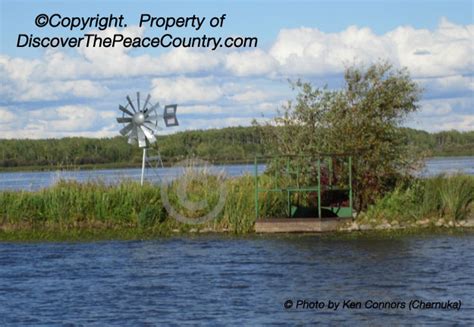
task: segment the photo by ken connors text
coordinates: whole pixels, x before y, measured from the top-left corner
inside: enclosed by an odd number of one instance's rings
[[[319,310],[330,310],[334,311],[341,310],[355,310],[359,309],[380,310],[388,310],[392,309],[405,310],[449,310],[460,311],[462,304],[461,300],[433,301],[417,299],[412,299],[408,301],[396,300],[382,300],[370,299],[363,301],[347,299],[339,301],[327,300],[295,299],[289,299],[284,302],[284,308],[286,309]]]

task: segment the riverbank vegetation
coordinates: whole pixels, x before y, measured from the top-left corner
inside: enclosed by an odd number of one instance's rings
[[[166,193],[168,203],[180,214],[187,217],[188,222],[182,222],[171,216],[164,206],[163,193],[160,186],[147,183],[143,186],[133,181],[126,181],[113,185],[108,185],[98,182],[79,183],[74,181],[61,181],[52,187],[33,192],[21,191],[0,191],[0,203],[1,233],[16,232],[23,233],[29,230],[47,231],[53,230],[61,234],[70,231],[89,230],[121,232],[127,229],[133,230],[138,234],[168,235],[172,233],[185,233],[191,231],[209,231],[228,232],[240,234],[252,231],[255,218],[254,189],[254,180],[251,175],[223,181],[212,175],[200,180],[186,181],[189,176],[184,175],[179,179],[170,184]],[[209,219],[201,224],[192,224],[194,218],[198,223],[200,218],[215,206],[223,194],[224,206],[214,219]],[[179,187],[183,187],[191,202],[196,203],[203,201],[204,205],[198,208],[187,208],[179,198]],[[279,210],[267,204],[262,204],[260,210],[263,212]],[[270,179],[263,177],[260,182],[264,184]]]
[[[441,175],[429,178],[417,178],[401,184],[369,206],[365,212],[360,213],[356,221],[348,228],[353,230],[378,228],[383,229],[393,229],[421,226],[431,226],[444,227],[465,226],[474,227],[474,176],[458,174],[449,176]]]
[[[193,196],[192,201],[206,200],[204,207],[190,212],[177,198],[177,189],[183,181],[176,181],[170,185],[168,192],[170,204],[180,213],[187,215],[190,221],[198,218],[215,206],[224,186],[225,194],[223,210],[214,218],[201,224],[190,224],[181,222],[170,215],[163,204],[161,188],[157,185],[145,184],[142,188],[137,182],[127,181],[114,185],[107,185],[99,182],[79,183],[71,181],[61,181],[52,187],[33,192],[21,191],[0,191],[0,240],[78,240],[101,239],[139,239],[175,235],[214,232],[244,235],[252,232],[255,221],[254,176],[245,176],[226,180],[222,187],[220,180],[212,176],[203,183],[195,184],[191,183],[185,184],[187,192]],[[343,229],[348,230],[391,229],[403,229],[466,226],[474,227],[474,176],[455,175],[415,179],[409,183],[399,186],[359,214],[352,224]],[[286,213],[286,202],[284,196],[275,193],[261,194],[260,211],[263,216],[284,217]],[[259,183],[271,185],[272,179],[262,176]]]

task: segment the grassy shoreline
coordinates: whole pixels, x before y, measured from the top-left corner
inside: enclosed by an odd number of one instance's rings
[[[196,235],[206,233],[215,233],[241,236],[254,234],[255,212],[254,176],[246,175],[238,178],[228,179],[223,182],[216,177],[207,179],[202,183],[190,183],[187,190],[192,201],[198,201],[199,197],[207,199],[206,205],[193,211],[179,203],[179,183],[171,183],[168,201],[179,213],[191,219],[202,217],[218,204],[224,186],[225,194],[222,211],[213,219],[201,224],[185,224],[171,217],[165,208],[161,188],[148,183],[141,187],[138,182],[126,181],[112,186],[98,182],[79,183],[72,181],[61,181],[52,187],[32,192],[26,191],[0,191],[0,241],[50,241],[106,240],[117,239],[136,240],[179,235]],[[470,230],[474,216],[474,176],[456,175],[413,180],[407,185],[401,185],[392,192],[387,194],[355,219],[351,226],[331,234],[336,237],[340,233],[352,234],[356,237],[365,233],[400,235],[433,231]],[[286,202],[284,194],[270,193],[261,195],[259,211],[261,217],[284,217],[286,210]],[[264,175],[260,177],[261,185],[271,186],[272,179]]]

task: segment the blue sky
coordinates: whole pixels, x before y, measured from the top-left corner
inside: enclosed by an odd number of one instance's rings
[[[380,59],[388,59],[398,67],[407,67],[413,77],[425,90],[420,111],[408,120],[407,126],[432,131],[451,129],[474,130],[474,31],[473,1],[132,1],[1,1],[0,39],[0,138],[26,137],[35,138],[73,136],[115,136],[120,128],[114,121],[118,104],[124,103],[124,95],[138,91],[152,94],[153,99],[163,104],[178,102],[181,127],[166,131],[246,125],[254,118],[269,119],[284,102],[294,96],[286,80],[300,78],[321,86],[325,84],[335,88],[341,86],[343,66],[350,62],[370,63]],[[227,14],[223,28],[194,32],[190,29],[170,31],[176,36],[199,36],[204,33],[214,36],[255,36],[259,38],[258,48],[216,50],[200,49],[136,49],[129,51],[122,49],[28,49],[15,47],[18,33],[33,34],[37,36],[80,36],[84,31],[71,31],[55,28],[37,28],[33,21],[39,13],[53,14],[57,12],[64,16],[124,15],[128,26],[123,32],[133,35],[153,36],[162,34],[163,30],[146,28],[142,30],[135,28],[141,13],[148,13],[158,16],[218,16]]]

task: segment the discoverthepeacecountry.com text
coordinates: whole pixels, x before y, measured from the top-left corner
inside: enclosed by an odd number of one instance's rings
[[[139,18],[137,27],[161,31],[161,35],[145,36],[130,36],[118,31],[112,34],[107,34],[94,31],[84,33],[79,36],[50,35],[46,36],[36,36],[31,33],[22,33],[18,34],[16,46],[20,48],[62,48],[95,47],[109,48],[118,46],[128,48],[177,48],[181,47],[192,48],[206,48],[214,50],[221,48],[253,48],[258,46],[258,38],[253,36],[231,36],[227,37],[211,36],[205,34],[182,36],[182,31],[191,31],[195,34],[209,28],[216,29],[223,28],[227,15],[223,14],[219,16],[208,17],[195,15],[184,17],[169,17],[155,16],[144,12]],[[103,31],[109,28],[123,28],[127,27],[126,19],[123,14],[117,15],[112,14],[104,16],[100,15],[85,17],[63,15],[59,13],[47,14],[42,13],[37,15],[35,19],[35,25],[39,28],[49,28],[53,31],[64,30],[68,32],[77,31],[96,30]],[[172,35],[179,30],[180,36]]]

